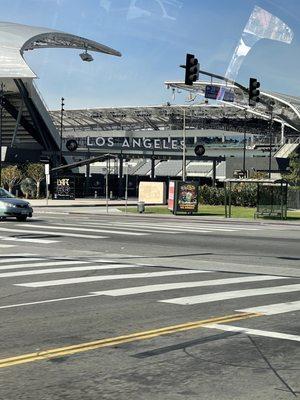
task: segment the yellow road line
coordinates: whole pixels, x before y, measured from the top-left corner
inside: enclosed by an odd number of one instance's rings
[[[105,339],[101,339],[96,341],[58,348],[51,349],[39,352],[26,354],[14,357],[0,359],[0,368],[2,368],[36,361],[40,361],[49,359],[78,353],[116,345],[141,340],[151,339],[155,337],[198,328],[204,325],[212,323],[226,323],[261,316],[261,313],[240,313],[231,315],[192,322],[171,326],[120,336]]]

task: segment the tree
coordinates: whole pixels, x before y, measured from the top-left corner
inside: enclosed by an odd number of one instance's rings
[[[44,164],[38,163],[31,163],[33,164],[29,164],[26,171],[26,175],[32,179],[35,182],[36,186],[36,197],[39,198],[40,194],[40,185],[41,181],[45,178],[45,169]]]
[[[288,174],[285,175],[285,177],[292,186],[300,186],[300,154],[296,152],[295,152],[291,154],[290,159],[289,166],[290,170]]]
[[[20,187],[26,199],[35,197],[34,196],[36,191],[36,184],[34,180],[28,177],[24,179],[23,179],[20,185]]]
[[[2,181],[4,188],[8,188],[9,192],[12,192],[12,190],[16,184],[17,184],[21,181],[22,177],[22,173],[21,172],[16,165],[11,165],[3,168],[2,167],[1,176],[1,183]]]

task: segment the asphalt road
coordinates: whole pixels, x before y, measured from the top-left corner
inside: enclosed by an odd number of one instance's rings
[[[68,209],[52,211],[44,208],[35,212],[35,217],[29,222],[4,221],[0,223],[0,319],[0,398],[5,400],[108,399],[161,399],[166,400],[189,399],[229,400],[236,399],[289,399],[300,396],[300,332],[299,321],[300,299],[300,224],[270,223],[259,221],[241,222],[194,218],[130,216],[120,215],[67,214]]]

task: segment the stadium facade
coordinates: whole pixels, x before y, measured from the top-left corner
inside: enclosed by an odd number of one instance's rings
[[[182,160],[184,143],[186,148],[186,173],[188,178],[216,183],[232,176],[244,167],[250,176],[253,171],[270,171],[274,177],[287,169],[289,155],[300,146],[300,98],[269,92],[261,92],[261,102],[254,108],[249,108],[246,95],[239,87],[216,81],[212,84],[231,90],[234,102],[205,100],[198,104],[178,106],[169,104],[147,107],[99,108],[61,111],[48,111],[34,83],[36,76],[24,60],[23,55],[25,51],[49,47],[83,49],[85,53],[94,51],[116,56],[121,56],[119,52],[94,41],[60,31],[11,23],[0,22],[0,81],[4,86],[1,97],[0,131],[1,135],[2,163],[19,164],[38,161],[43,157],[49,157],[52,167],[59,166],[62,157],[64,163],[68,164],[108,153],[115,155],[115,160],[109,164],[109,173],[116,178],[111,178],[112,190],[117,194],[122,195],[122,180],[125,160],[133,191],[140,179],[179,179],[182,175],[183,164]],[[108,165],[100,163],[78,168],[68,172],[80,176],[87,195],[101,187]],[[197,82],[190,88],[179,82],[165,82],[166,87],[174,91],[190,90],[192,97],[204,96],[206,85],[212,82]],[[205,147],[205,155],[200,158],[195,156],[194,147],[199,142]],[[78,144],[77,150],[72,152],[65,146],[70,139],[75,139]]]

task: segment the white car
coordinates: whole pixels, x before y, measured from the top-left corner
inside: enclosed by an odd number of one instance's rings
[[[27,217],[32,217],[33,211],[29,203],[29,202],[19,199],[14,196],[3,188],[0,188],[0,218],[3,219],[7,217],[15,217],[19,221],[26,221]]]

